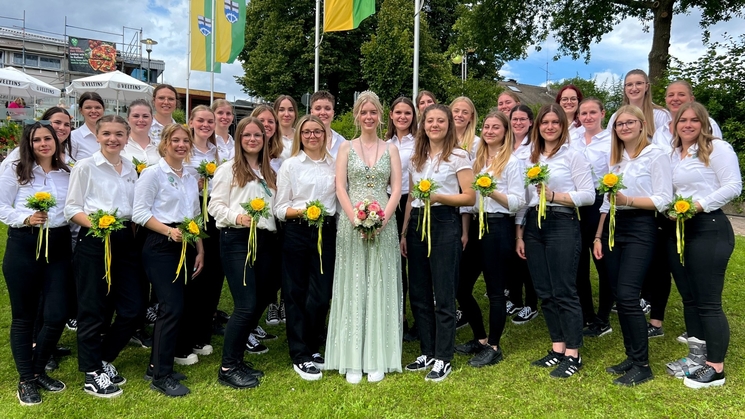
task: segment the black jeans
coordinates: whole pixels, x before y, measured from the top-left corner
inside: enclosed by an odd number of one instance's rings
[[[709,213],[700,213],[689,220],[685,221],[685,236],[684,267],[680,262],[676,247],[674,228],[668,243],[668,255],[673,276],[683,301],[685,322],[688,336],[707,341],[707,360],[714,363],[723,363],[729,345],[730,333],[728,321],[722,309],[722,294],[727,266],[735,244],[734,234],[730,222],[720,209]]]
[[[226,326],[222,362],[222,368],[232,368],[238,366],[243,360],[247,341],[250,333],[256,326],[268,300],[270,287],[270,274],[272,267],[272,252],[276,250],[276,233],[261,229],[257,229],[257,252],[255,261],[246,263],[249,228],[223,228],[220,233],[220,242],[223,267],[234,303],[234,310]],[[273,298],[277,298],[275,289]]]
[[[611,252],[608,246],[608,228],[610,216],[606,217],[602,241],[604,257],[613,296],[617,302],[618,316],[623,336],[626,356],[636,365],[643,366],[648,364],[648,335],[646,318],[639,303],[640,294],[648,270],[653,260],[656,234],[657,228],[654,211],[646,210],[618,210],[616,214],[615,244]]]
[[[404,323],[406,323],[406,297],[408,292],[409,286],[407,262],[407,259],[401,255],[401,267],[402,289],[403,305],[402,310]],[[408,194],[402,194],[398,205],[396,209],[397,230],[399,239],[399,242],[402,237],[402,232],[406,206],[408,199]],[[404,333],[407,331],[404,327]]]
[[[657,225],[653,260],[656,261],[649,268],[642,290],[642,297],[646,299],[651,305],[650,319],[664,321],[665,312],[671,289],[672,280],[668,254],[668,246],[667,242],[671,233],[675,235],[675,222],[670,220],[663,214],[658,213],[656,219]]]
[[[544,218],[540,229],[537,224],[537,211],[532,207],[526,214],[527,220],[524,232],[525,251],[531,275],[537,295],[541,299],[543,312],[552,342],[564,342],[567,349],[579,349],[583,343],[582,331],[583,327],[581,308],[576,287],[576,277],[581,248],[580,228],[574,208],[563,207],[553,208],[548,206],[545,220]]]
[[[431,207],[431,256],[427,256],[428,248],[427,239],[421,240],[421,227],[417,228],[419,219],[423,214],[423,209],[412,207],[407,233],[407,253],[408,257],[411,307],[419,334],[421,351],[424,355],[448,362],[453,359],[456,326],[455,305],[456,282],[459,273],[462,248],[461,236],[462,228],[461,218],[456,208],[442,205]],[[433,293],[437,304],[432,300]]]
[[[583,319],[583,325],[596,319],[604,323],[608,322],[613,302],[612,294],[606,271],[604,259],[595,259],[592,254],[593,248],[593,241],[596,234],[600,217],[599,210],[603,202],[603,194],[597,195],[593,206],[579,207],[581,236],[582,243],[577,275],[577,289],[582,309]],[[594,309],[592,290],[590,278],[590,259],[594,262],[598,275],[598,286],[599,300],[597,314]]]
[[[290,356],[293,363],[312,361],[312,355],[318,352],[321,345],[320,336],[324,328],[332,293],[336,245],[336,221],[334,217],[326,217],[322,232],[322,255],[323,273],[320,272],[321,262],[317,248],[318,228],[310,226],[304,221],[294,219],[287,222],[285,226],[285,239],[283,247],[283,260],[282,293],[285,303],[287,320],[286,329]]]
[[[153,337],[153,344],[150,361],[153,365],[154,378],[161,378],[173,372],[173,364],[175,355],[182,355],[191,353],[192,349],[187,330],[193,326],[191,319],[192,307],[186,304],[186,290],[202,278],[204,271],[196,278],[192,278],[196,250],[194,246],[187,244],[186,260],[177,276],[176,272],[182,251],[182,243],[169,241],[167,236],[149,230],[143,246],[142,257],[145,271],[154,291],[158,297],[158,316],[154,326]]]
[[[44,368],[62,333],[66,318],[66,290],[68,279],[71,275],[71,243],[69,226],[49,229],[49,263],[44,256],[45,237],[39,260],[35,256],[39,228],[9,228],[2,268],[10,299],[12,318],[10,329],[11,350],[21,381],[32,380],[36,374],[44,373]],[[36,348],[33,347],[34,337],[34,328],[39,306],[43,299],[43,323],[36,338]]]
[[[476,300],[473,296],[473,287],[481,272],[483,273],[490,304],[489,311],[489,329],[488,344],[499,346],[501,336],[504,329],[506,318],[506,298],[504,294],[507,272],[504,268],[514,253],[515,232],[514,217],[503,214],[487,214],[488,230],[479,241],[478,234],[479,227],[477,219],[471,221],[468,242],[461,259],[457,299],[461,309],[469,320],[475,339],[483,339],[487,337],[482,318],[482,313]]]
[[[104,257],[104,243],[103,239],[87,235],[89,229],[81,227],[73,255],[73,269],[75,274],[78,297],[78,328],[77,332],[78,352],[78,370],[84,372],[100,370],[102,365],[101,361],[112,362],[126,345],[135,329],[137,317],[143,303],[142,294],[138,277],[140,256],[134,243],[134,234],[128,221],[125,228],[111,233],[110,238],[112,255],[111,272],[112,281],[110,291],[107,295],[107,282],[103,279],[105,274]],[[111,311],[116,311],[115,321],[109,325]]]

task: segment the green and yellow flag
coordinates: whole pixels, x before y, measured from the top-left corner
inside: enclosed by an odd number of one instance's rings
[[[244,34],[246,23],[246,0],[216,0],[216,50],[215,61],[219,63],[233,63],[243,49],[245,38]]]
[[[215,28],[212,12],[213,5],[211,0],[190,0],[190,18],[191,40],[191,51],[190,56],[191,70],[220,73],[220,63],[212,63],[212,36],[214,36]]]
[[[358,27],[361,21],[375,13],[375,0],[325,0],[324,5],[324,32],[353,30]]]

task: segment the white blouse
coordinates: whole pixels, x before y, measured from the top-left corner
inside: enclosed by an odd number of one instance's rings
[[[650,198],[659,212],[664,212],[672,201],[672,184],[670,158],[663,150],[652,144],[643,149],[639,156],[632,159],[625,149],[620,163],[609,168],[614,173],[623,174],[623,183],[626,188],[619,191],[625,196],[630,198],[641,197],[646,197]],[[610,206],[607,194],[600,209],[600,213],[608,213]],[[635,209],[637,208],[620,205],[626,202],[617,202],[617,210],[624,210]]]
[[[153,217],[164,224],[180,223],[186,218],[193,218],[199,215],[201,211],[198,197],[199,195],[196,178],[186,171],[181,178],[173,171],[164,159],[160,159],[155,166],[146,168],[141,174],[136,183],[132,221],[143,226]]]
[[[192,153],[189,162],[184,161],[184,166],[189,173],[197,180],[201,177],[196,170],[200,165],[202,161],[214,162],[219,166],[223,161],[223,157],[219,152],[219,148],[210,142],[207,142],[208,152],[203,152],[196,147],[192,145]],[[212,190],[212,181],[210,181],[208,185],[208,192]]]
[[[268,187],[261,176],[260,171],[254,169],[254,173],[263,180],[247,182],[243,188],[235,185],[233,179],[233,169],[234,159],[219,166],[214,175],[212,191],[208,211],[214,218],[218,228],[230,227],[235,228],[247,228],[236,224],[236,220],[239,215],[247,213],[240,204],[247,203],[256,198],[264,198],[269,208],[269,218],[260,218],[257,224],[257,228],[276,232],[276,225],[273,212],[277,191]]]
[[[64,170],[53,170],[46,174],[38,163],[32,168],[33,180],[23,185],[19,184],[16,172],[16,162],[9,165],[8,169],[0,175],[0,198],[0,221],[10,227],[24,227],[23,221],[36,212],[26,207],[26,199],[38,192],[48,192],[56,199],[57,205],[51,208],[48,213],[48,226],[52,228],[69,225],[64,216],[64,209],[68,188],[70,173]]]
[[[156,146],[160,143],[162,130],[164,129],[164,125],[160,124],[153,116],[153,120],[149,132],[149,136],[152,140]],[[175,124],[177,123],[172,117],[171,124]]]
[[[411,159],[414,152],[415,144],[415,138],[409,133],[400,139],[394,134],[389,141],[398,148],[402,167],[402,173],[408,173]],[[402,185],[401,194],[404,195],[409,193],[409,181],[407,176],[402,176]],[[388,193],[391,194],[391,189],[389,185],[388,189]]]
[[[411,180],[411,187],[417,184],[418,180],[428,178],[434,181],[439,187],[433,193],[437,194],[452,195],[460,194],[460,185],[457,177],[457,173],[463,170],[472,170],[472,166],[471,161],[467,152],[460,148],[454,148],[449,156],[447,161],[440,161],[441,152],[433,157],[428,157],[424,163],[421,170],[417,171],[413,164],[409,168],[409,176]],[[412,207],[419,208],[424,207],[424,201],[415,198],[412,203]],[[430,204],[434,206],[444,205],[438,202]]]
[[[334,130],[332,130],[332,135],[331,146],[327,147],[328,151],[334,159],[336,159],[338,152],[340,146],[346,139]]]
[[[496,178],[496,191],[507,195],[508,207],[506,208],[490,197],[485,197],[484,208],[485,212],[490,213],[501,213],[513,215],[525,204],[524,170],[522,162],[512,154],[500,177]],[[478,215],[479,201],[484,199],[478,191],[476,204],[472,207],[471,212]],[[477,173],[482,173],[486,171],[489,165],[487,164]]]
[[[235,142],[232,135],[228,134],[228,139],[227,143],[220,135],[215,134],[216,141],[220,158],[223,160],[229,160],[235,157]]]
[[[609,172],[609,165],[611,146],[611,136],[610,132],[604,130],[592,137],[590,144],[586,144],[585,135],[586,130],[583,128],[577,132],[577,133],[570,143],[570,147],[583,155],[587,161],[591,164],[593,184],[596,188],[599,184],[599,179],[605,174]]]
[[[278,174],[277,196],[275,206],[275,214],[280,221],[285,221],[288,208],[299,209],[304,209],[309,201],[318,200],[324,205],[328,214],[332,216],[336,214],[337,205],[335,181],[335,162],[331,156],[325,156],[322,160],[314,161],[301,150],[297,155],[285,160]]]
[[[283,148],[282,152],[279,157],[275,158],[270,161],[270,164],[273,170],[278,173],[284,161],[290,158],[292,150],[293,143],[293,139],[288,137],[282,136],[282,140]]]
[[[655,144],[668,154],[672,152],[673,135],[670,130],[671,122],[665,126],[661,126],[656,130],[652,139],[652,143]],[[713,119],[709,117],[710,126],[712,130],[712,136],[718,139],[723,139],[723,135],[719,126]]]
[[[117,209],[117,216],[125,219],[130,220],[133,212],[134,188],[137,178],[137,174],[131,161],[121,158],[122,164],[121,173],[117,172],[112,164],[98,151],[90,157],[78,161],[73,168],[70,177],[69,191],[65,203],[64,216],[69,221],[74,216],[81,212],[88,215],[98,210],[111,211]]]
[[[77,161],[91,156],[101,149],[101,145],[97,142],[96,135],[84,124],[72,131],[70,135],[72,158]]]
[[[595,189],[592,183],[591,167],[589,162],[578,152],[571,148],[568,144],[564,144],[550,159],[541,153],[539,162],[548,166],[549,173],[546,185],[552,192],[568,193],[575,207],[591,205],[595,202]],[[533,207],[539,204],[539,197],[535,185],[529,185],[527,189],[529,194],[528,207]],[[546,202],[547,206],[562,206],[562,204]],[[527,160],[526,169],[534,164]]]
[[[671,159],[673,168],[672,177],[674,192],[685,197],[693,196],[693,202],[698,202],[706,213],[719,209],[740,194],[742,189],[742,181],[737,156],[730,144],[722,140],[712,140],[713,149],[710,155],[710,162],[708,168],[697,156],[698,146],[695,144],[690,147],[686,156],[682,156],[680,147],[674,151]]]
[[[130,137],[127,143],[121,153],[122,158],[132,161],[134,157],[139,161],[143,162],[148,166],[154,165],[159,161],[161,157],[158,150],[158,146],[151,140],[149,144],[144,149]]]

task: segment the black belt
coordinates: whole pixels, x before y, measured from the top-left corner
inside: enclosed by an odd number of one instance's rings
[[[496,212],[498,213],[487,213],[485,214],[487,219],[496,219],[509,218],[513,218],[516,216],[513,214],[502,213]],[[472,214],[472,218],[475,219],[473,220],[478,219],[478,214]]]
[[[288,224],[294,224],[301,225],[310,226],[307,221],[303,218],[294,218],[292,219],[287,219],[285,222]],[[325,216],[324,218],[323,225],[326,226],[335,226],[336,224],[336,220],[335,216]]]
[[[574,214],[575,212],[575,208],[572,208],[564,206],[548,206],[547,204],[546,209],[547,212],[552,212],[568,214]],[[532,208],[533,210],[538,211],[538,206]]]
[[[640,209],[626,210],[620,209],[616,211],[616,217],[620,218],[633,217],[647,216],[654,217],[655,215],[655,211],[649,210]]]

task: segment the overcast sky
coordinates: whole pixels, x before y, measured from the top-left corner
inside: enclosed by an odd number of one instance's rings
[[[61,35],[65,32],[64,16],[67,16],[67,25],[115,33],[120,35],[103,34],[68,27],[67,34],[122,43],[122,31],[125,43],[130,43],[135,31],[123,27],[142,29],[144,38],[150,37],[160,43],[154,47],[152,58],[166,61],[165,81],[180,87],[186,87],[188,0],[129,0],[125,2],[81,0],[48,1],[30,0],[8,0],[0,12],[0,16],[21,18],[25,9],[27,28],[44,30]],[[619,78],[627,71],[634,68],[648,69],[647,58],[651,44],[651,33],[644,33],[638,20],[630,19],[623,22],[613,31],[592,47],[592,60],[589,64],[564,58],[556,62],[550,59],[556,51],[556,43],[552,40],[546,41],[541,52],[536,52],[531,47],[528,59],[508,63],[502,70],[503,75],[525,84],[541,85],[546,83],[546,61],[548,60],[549,79],[553,81],[578,75],[585,78],[597,77],[599,81],[614,77]],[[678,15],[673,19],[671,54],[685,61],[697,58],[704,52],[698,22],[700,14],[695,11],[689,15]],[[221,74],[215,74],[215,91],[226,92],[228,100],[247,98],[233,77],[243,75],[243,67],[237,62],[231,65],[223,65]],[[745,32],[745,19],[735,19],[710,28],[713,40],[720,40],[724,32],[737,36]],[[210,90],[210,73],[192,72],[190,83],[191,88]],[[0,26],[9,27],[20,26],[21,22],[0,17]],[[308,79],[313,80],[313,74],[308,74]]]

